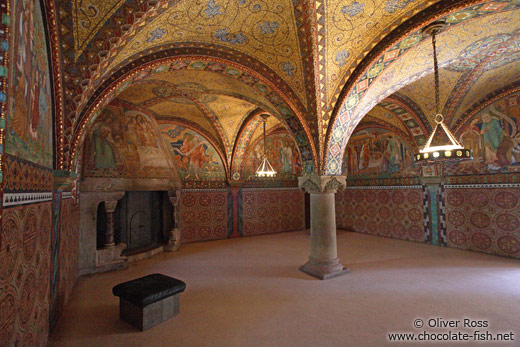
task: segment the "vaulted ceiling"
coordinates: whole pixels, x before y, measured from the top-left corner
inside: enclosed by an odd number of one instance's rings
[[[520,77],[520,33],[519,10],[512,11],[497,13],[455,27],[437,36],[438,52],[441,67],[440,72],[440,111],[444,115],[446,124],[455,130],[461,127],[469,111],[488,97],[497,93],[513,91]],[[417,122],[429,130],[435,125],[435,86],[432,72],[433,60],[431,41],[425,40],[409,52],[385,71],[385,76],[389,76],[387,83],[374,86],[371,92],[379,98],[385,97],[384,89],[391,85],[400,87],[375,106],[367,115],[373,115],[381,106],[389,108],[393,100],[412,109],[410,113],[416,113]],[[416,137],[416,145],[423,145],[423,137]],[[387,117],[379,117],[381,121],[394,125]],[[403,81],[403,76],[413,76]],[[395,108],[391,106],[387,113]]]
[[[197,0],[80,0],[48,2],[47,11],[54,60],[60,60],[55,67],[56,79],[58,168],[71,168],[88,125],[107,103],[116,98],[159,119],[177,118],[192,122],[207,132],[223,148],[230,166],[232,155],[255,111],[272,114],[271,128],[283,126],[292,134],[300,149],[305,170],[335,174],[346,142],[356,125],[368,114],[366,121],[384,122],[413,137],[417,145],[421,146],[432,126],[433,83],[431,41],[420,29],[435,20],[443,19],[450,27],[437,37],[441,68],[441,105],[451,126],[458,127],[469,110],[491,94],[514,88],[520,81],[520,0],[481,1],[393,0]]]

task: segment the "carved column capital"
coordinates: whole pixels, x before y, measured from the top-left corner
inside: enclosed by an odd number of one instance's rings
[[[331,193],[335,193],[339,190],[343,190],[346,186],[346,176],[323,176],[314,175],[310,176],[298,177],[299,188],[310,194]]]

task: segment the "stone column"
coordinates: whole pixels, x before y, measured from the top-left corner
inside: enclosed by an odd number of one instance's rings
[[[346,176],[319,176],[315,175],[313,176],[299,177],[299,187],[310,194],[311,226],[310,234],[311,248],[309,260],[304,265],[300,267],[300,270],[310,275],[323,280],[338,276],[350,272],[339,261],[337,254],[335,202],[334,194],[339,190],[346,187]]]
[[[97,211],[99,204],[104,201],[116,201],[122,198],[126,192],[118,191],[116,192],[82,192],[82,196],[80,202],[80,241],[78,261],[79,275],[83,275],[98,272],[107,271],[111,269],[121,268],[125,258],[121,256],[121,252],[126,248],[125,244],[121,243],[110,248],[96,249]]]
[[[180,248],[181,244],[181,236],[179,223],[180,217],[180,202],[181,190],[177,190],[175,191],[168,191],[169,200],[173,207],[172,216],[174,223],[170,232],[170,236],[168,242],[164,247],[164,251],[176,251]]]
[[[114,232],[114,214],[117,204],[118,200],[109,200],[105,201],[105,209],[107,216],[107,225],[105,239],[105,244],[104,248],[111,248],[115,247]]]

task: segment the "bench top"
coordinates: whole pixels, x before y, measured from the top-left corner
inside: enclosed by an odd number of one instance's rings
[[[113,287],[112,291],[114,295],[130,302],[142,308],[156,302],[173,295],[183,292],[187,285],[182,281],[168,276],[156,273],[125,282],[119,284]]]

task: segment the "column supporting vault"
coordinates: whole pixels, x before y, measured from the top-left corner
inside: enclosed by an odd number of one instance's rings
[[[314,175],[312,176],[299,177],[299,187],[310,194],[310,213],[311,219],[310,244],[310,253],[309,260],[304,265],[300,267],[300,270],[310,275],[323,280],[346,274],[350,271],[340,263],[337,254],[335,203],[334,195],[337,191],[345,188],[346,184],[346,176],[320,176]]]

